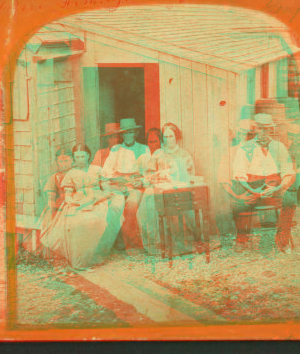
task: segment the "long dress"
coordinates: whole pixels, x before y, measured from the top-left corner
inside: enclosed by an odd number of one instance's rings
[[[108,255],[114,243],[122,223],[122,215],[125,203],[123,196],[112,194],[108,197],[98,188],[101,168],[97,166],[90,165],[87,172],[74,168],[67,173],[61,184],[62,188],[66,190],[72,190],[72,199],[71,203],[65,202],[57,213],[50,227],[42,231],[42,235],[41,242],[46,249],[58,254],[66,259],[73,268],[82,268],[91,266],[102,263],[104,257]]]
[[[172,151],[168,151],[165,147],[156,151],[149,162],[148,171],[154,178],[150,187],[145,189],[144,195],[138,213],[138,219],[143,242],[144,249],[151,255],[157,255],[161,253],[161,247],[158,221],[158,217],[155,206],[155,201],[153,185],[158,180],[164,179],[172,184],[181,183],[189,183],[192,177],[195,173],[195,169],[193,160],[190,154],[186,151],[176,146]],[[184,235],[180,234],[179,229],[178,221],[177,217],[171,217],[171,229],[173,254],[178,255],[184,254],[192,252],[194,237],[191,235],[195,232],[194,217],[193,212],[185,212],[186,240],[184,240]],[[165,230],[168,226],[165,221]]]
[[[44,187],[44,192],[47,193],[47,197],[49,200],[49,193],[52,194],[53,206],[51,209],[48,203],[42,212],[37,223],[37,227],[38,226],[43,230],[47,228],[52,222],[59,208],[64,201],[64,191],[62,187],[61,188],[61,183],[65,176],[66,172],[58,172],[50,176]],[[32,248],[32,240],[31,238],[32,234],[28,233],[24,238],[23,245],[22,243],[23,248],[30,252],[35,252]]]

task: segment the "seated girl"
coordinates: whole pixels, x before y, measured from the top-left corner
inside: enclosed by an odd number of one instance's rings
[[[66,174],[71,168],[73,162],[73,158],[71,150],[62,148],[56,152],[56,160],[58,168],[58,172],[52,175],[44,186],[44,190],[47,194],[47,207],[52,213],[53,218],[61,205],[64,201],[64,192],[61,186],[61,183],[64,178]]]
[[[45,229],[50,225],[58,210],[61,205],[64,201],[64,191],[62,187],[61,188],[61,183],[64,178],[66,174],[71,168],[73,162],[73,158],[71,150],[62,148],[56,152],[56,163],[59,171],[50,176],[44,187],[44,191],[47,195],[47,204],[40,216],[38,223],[43,231]],[[26,237],[32,234],[25,235],[25,239],[23,243],[23,247],[28,251],[32,251],[32,241],[30,237]]]
[[[73,268],[84,268],[103,263],[106,256],[108,256],[117,236],[122,224],[122,216],[125,203],[124,196],[111,193],[106,193],[100,190],[99,183],[101,167],[89,164],[91,153],[89,148],[85,145],[81,144],[76,144],[72,151],[76,166],[67,173],[62,182],[61,185],[65,193],[65,200],[50,226],[50,227],[42,231],[42,235],[41,242],[45,249],[49,249],[54,252],[65,258]]]

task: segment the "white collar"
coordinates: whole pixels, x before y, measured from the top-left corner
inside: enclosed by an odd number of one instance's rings
[[[163,147],[163,151],[166,153],[173,153],[179,150],[179,145],[178,147],[177,143],[173,149],[170,149],[166,148],[166,146]]]

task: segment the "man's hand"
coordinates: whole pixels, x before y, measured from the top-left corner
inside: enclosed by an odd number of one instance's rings
[[[237,196],[239,202],[244,203],[246,205],[254,204],[260,197],[260,194],[258,193],[254,193],[248,194],[250,193],[244,193],[244,194]]]
[[[261,193],[262,198],[266,198],[276,196],[274,195],[279,195],[281,193],[281,189],[280,186],[274,187],[276,186],[268,186],[262,194]]]
[[[132,187],[138,189],[138,188],[142,188],[143,185],[141,180],[137,179],[135,180],[131,183]]]

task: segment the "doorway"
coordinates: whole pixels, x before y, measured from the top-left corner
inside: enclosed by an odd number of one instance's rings
[[[137,125],[141,126],[137,140],[140,143],[145,144],[145,137],[147,130],[153,127],[160,127],[159,106],[159,77],[158,64],[100,64],[98,68],[99,86],[99,125],[101,133],[105,131],[105,125],[108,123],[119,123],[122,118],[134,118]],[[101,148],[105,148],[105,142],[101,142]]]

